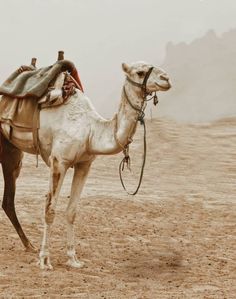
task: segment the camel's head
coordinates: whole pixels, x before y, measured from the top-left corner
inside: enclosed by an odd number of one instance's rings
[[[168,76],[166,72],[160,68],[156,67],[154,67],[151,65],[145,62],[137,62],[129,65],[125,63],[122,64],[123,71],[125,72],[128,81],[135,86],[143,88],[141,87],[145,85],[146,85],[146,93],[148,94],[153,92],[162,91],[167,91],[171,86],[171,84]]]

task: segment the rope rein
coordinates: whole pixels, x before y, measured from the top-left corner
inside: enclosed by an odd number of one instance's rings
[[[129,192],[126,187],[122,176],[122,172],[124,171],[125,165],[127,165],[127,167],[131,172],[131,160],[129,154],[129,145],[126,146],[123,151],[124,155],[124,157],[120,163],[119,168],[119,175],[122,186],[126,192],[130,195],[136,195],[138,192],[142,182],[143,176],[146,160],[146,126],[144,118],[145,115],[143,111],[143,114],[139,116],[139,118],[138,120],[143,127],[144,132],[143,139],[143,159],[140,173],[138,185],[135,191],[133,192]]]
[[[115,138],[117,142],[123,149],[124,158],[122,160],[119,165],[119,175],[122,186],[125,191],[130,195],[136,195],[138,192],[142,182],[144,171],[146,160],[147,147],[146,140],[146,132],[145,115],[144,111],[146,107],[147,103],[147,101],[153,100],[155,106],[158,102],[158,98],[157,100],[156,91],[154,94],[151,98],[147,98],[148,95],[146,85],[148,79],[153,69],[153,67],[151,67],[146,74],[146,75],[142,84],[132,81],[128,76],[127,78],[128,82],[129,82],[133,85],[142,89],[143,93],[143,97],[144,101],[141,107],[141,108],[134,106],[130,100],[126,92],[125,87],[123,88],[125,97],[130,106],[136,111],[138,112],[137,118],[137,122],[141,122],[140,123],[143,127],[143,159],[140,173],[138,185],[134,192],[129,192],[126,187],[123,180],[122,173],[124,170],[126,164],[127,169],[131,171],[131,159],[129,153],[129,144],[133,141],[131,140],[133,139],[129,138],[128,144],[124,146],[117,140],[116,134],[115,133]]]

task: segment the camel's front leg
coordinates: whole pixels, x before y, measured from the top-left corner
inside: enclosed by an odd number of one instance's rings
[[[39,257],[40,267],[42,269],[52,269],[50,261],[49,251],[51,227],[53,223],[55,217],[55,213],[57,201],[60,191],[66,172],[68,168],[64,163],[59,161],[56,157],[50,157],[50,185],[49,192],[46,199],[45,210],[45,218],[43,238]]]
[[[75,248],[74,227],[74,222],[76,214],[76,208],[78,200],[79,199],[85,183],[91,164],[91,162],[84,162],[82,163],[78,163],[74,168],[74,174],[71,191],[71,194],[66,213],[67,215],[67,252],[68,258],[67,265],[74,267],[79,268],[83,266],[83,263],[78,260],[76,256]]]

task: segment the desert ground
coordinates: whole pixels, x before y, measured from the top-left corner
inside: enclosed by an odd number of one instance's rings
[[[226,118],[211,123],[193,124],[183,124],[164,119],[148,121],[147,126],[148,131],[147,138],[148,147],[147,160],[143,182],[139,194],[134,197],[126,195],[119,182],[118,166],[123,154],[107,157],[98,157],[94,163],[81,199],[78,205],[78,212],[76,220],[77,250],[78,256],[86,265],[81,269],[71,269],[66,266],[66,234],[64,213],[68,199],[72,169],[68,173],[59,199],[56,218],[53,230],[51,245],[51,256],[54,271],[41,271],[37,265],[38,253],[26,253],[15,231],[3,211],[0,211],[0,236],[1,240],[0,263],[0,298],[125,298],[146,299],[185,298],[236,298],[236,127],[236,118]],[[43,213],[45,196],[48,186],[48,169],[41,160],[36,169],[35,156],[25,155],[22,171],[17,183],[16,206],[19,218],[27,235],[36,248],[40,248],[43,226]],[[138,171],[142,157],[142,130],[139,129],[131,149],[133,173],[125,173],[125,180],[129,189],[133,190],[138,179]],[[1,175],[0,189],[3,194],[3,180]]]

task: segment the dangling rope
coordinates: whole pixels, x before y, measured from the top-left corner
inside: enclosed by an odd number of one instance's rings
[[[143,176],[146,160],[146,126],[144,118],[145,116],[144,112],[142,111],[143,112],[139,114],[138,120],[143,127],[144,132],[143,139],[143,158],[138,185],[135,191],[133,192],[129,192],[126,187],[122,176],[122,172],[123,172],[126,164],[128,170],[129,169],[131,172],[131,160],[129,154],[129,145],[127,145],[123,151],[124,155],[124,157],[120,163],[119,168],[119,175],[121,183],[125,191],[130,195],[136,195],[138,192],[142,182]]]

